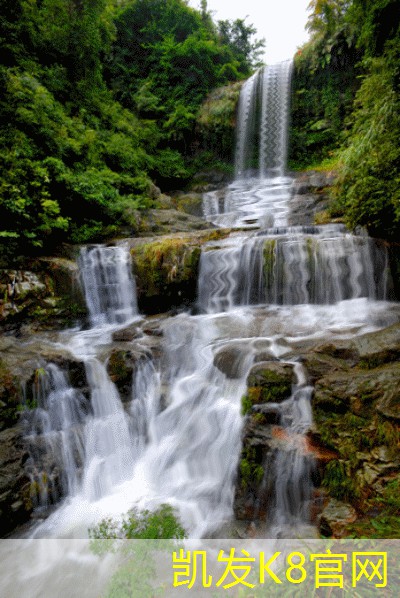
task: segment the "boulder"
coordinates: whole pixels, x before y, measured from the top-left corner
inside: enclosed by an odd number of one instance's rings
[[[348,525],[355,522],[357,518],[356,510],[350,504],[339,501],[335,499],[330,499],[328,503],[323,510],[320,517],[320,530],[323,536],[332,536],[340,538],[345,535]]]
[[[241,347],[229,345],[219,350],[215,355],[213,362],[215,367],[217,368],[230,379],[238,379],[243,375],[242,368],[243,361],[246,355]]]
[[[272,402],[280,402],[290,397],[293,381],[295,380],[293,364],[278,362],[259,362],[254,365],[250,371],[247,380],[247,385],[250,392],[253,389],[259,389],[258,393],[252,392],[258,396],[257,403]]]
[[[204,233],[181,235],[172,235],[142,240],[130,240],[133,269],[136,278],[139,310],[143,313],[150,314],[162,313],[183,306],[188,306],[194,303],[197,297],[197,284],[201,250],[201,246],[208,241],[221,238],[227,235],[227,231],[208,231]]]
[[[376,369],[372,372],[359,370],[346,373],[337,373],[328,375],[316,381],[313,405],[328,412],[333,411],[343,413],[349,410],[358,414],[362,412],[364,415],[370,411],[374,402],[378,411],[389,418],[400,419],[400,363],[395,362]]]

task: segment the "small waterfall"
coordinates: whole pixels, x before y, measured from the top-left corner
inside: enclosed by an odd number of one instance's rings
[[[106,516],[119,516],[134,506],[148,509],[166,502],[177,508],[184,526],[193,538],[217,534],[232,517],[243,426],[241,399],[246,392],[248,371],[259,361],[278,361],[294,354],[304,340],[340,338],[396,321],[383,301],[391,290],[386,250],[370,238],[350,235],[340,226],[287,227],[291,181],[285,174],[287,119],[291,62],[262,69],[244,84],[240,97],[235,180],[227,190],[204,195],[204,214],[215,225],[258,229],[258,233],[236,232],[226,239],[202,246],[198,286],[198,315],[180,314],[161,321],[159,343],[152,359],[138,359],[132,384],[132,399],[124,404],[107,372],[105,355],[114,331],[137,316],[135,284],[126,246],[83,248],[78,262],[93,329],[72,333],[67,349],[85,365],[87,390],[76,390],[60,367],[49,363],[38,393],[38,408],[26,416],[27,436],[32,457],[29,462],[31,479],[38,486],[38,503],[44,506],[66,496],[64,503],[39,529],[38,535],[67,534],[73,525],[85,537],[89,526]],[[291,396],[280,404],[266,404],[265,409],[273,409],[285,440],[271,451],[264,468],[264,483],[269,492],[268,534],[281,535],[285,528],[307,523],[312,490],[313,459],[307,451],[305,434],[313,424],[310,402],[312,393],[300,364],[293,362],[298,377]]]
[[[87,377],[90,389],[93,417],[88,419],[85,429],[85,451],[86,455],[82,486],[82,493],[88,501],[93,501],[110,494],[115,486],[131,478],[133,470],[133,453],[128,420],[115,385],[111,382],[104,365],[96,359],[91,359],[85,363]]]
[[[264,477],[260,491],[269,495],[269,507],[267,519],[267,535],[274,537],[296,537],[300,530],[310,524],[310,516],[313,487],[312,478],[316,467],[313,454],[308,450],[305,435],[311,428],[313,420],[311,407],[312,387],[298,384],[289,399],[281,404],[269,404],[265,406],[266,410],[275,410],[278,415],[283,437],[280,447],[271,452],[264,466]],[[303,369],[300,364],[295,364],[295,369]]]
[[[36,409],[24,411],[23,420],[25,441],[30,455],[26,468],[31,480],[31,496],[35,507],[45,508],[58,501],[60,497],[76,493],[79,487],[79,480],[85,458],[85,447],[83,427],[86,418],[91,412],[90,402],[79,390],[72,388],[65,373],[56,364],[48,364],[40,373],[34,384],[33,392]]]
[[[136,285],[131,272],[130,256],[128,249],[124,246],[96,246],[82,248],[79,258],[79,265],[87,304],[90,316],[92,327],[107,324],[121,324],[133,318],[137,313]]]

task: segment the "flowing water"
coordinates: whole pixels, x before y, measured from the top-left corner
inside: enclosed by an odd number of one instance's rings
[[[398,320],[397,306],[387,302],[390,284],[386,251],[369,238],[352,236],[339,226],[287,228],[292,179],[285,175],[287,124],[291,63],[263,68],[244,85],[240,98],[235,180],[223,196],[217,192],[204,195],[204,215],[211,223],[244,228],[223,241],[207,243],[201,254],[196,315],[186,313],[162,320],[159,352],[140,360],[135,372],[130,400],[123,402],[107,372],[104,348],[111,345],[112,333],[134,322],[140,324],[128,250],[124,245],[83,248],[79,263],[92,328],[63,334],[63,346],[84,363],[87,390],[75,388],[68,374],[52,363],[46,367],[37,390],[38,407],[26,418],[26,436],[30,449],[29,472],[38,489],[38,510],[63,498],[57,509],[31,532],[36,537],[85,537],[88,528],[105,515],[119,516],[133,506],[148,508],[167,502],[176,507],[191,537],[202,537],[218,533],[224,523],[231,520],[243,425],[240,406],[250,368],[263,355],[283,362],[288,355],[297,377],[290,397],[279,405],[272,404],[286,439],[284,448],[277,448],[265,461],[263,485],[271,496],[265,534],[270,536],[289,535],[309,522],[313,461],[304,451],[304,433],[312,427],[311,394],[305,371],[292,356],[298,345],[314,339],[346,338],[388,325]],[[232,356],[227,373],[220,365],[221,358],[229,349]]]

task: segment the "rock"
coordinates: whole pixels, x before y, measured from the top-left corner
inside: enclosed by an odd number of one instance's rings
[[[107,363],[107,371],[111,379],[117,387],[122,401],[129,402],[132,398],[132,388],[133,374],[138,370],[139,363],[149,358],[149,354],[145,350],[141,351],[139,349],[133,350],[120,349],[116,348],[111,351]]]
[[[17,525],[21,525],[29,519],[32,510],[32,506],[30,498],[30,481],[25,472],[24,468],[24,464],[28,457],[22,438],[22,431],[18,425],[0,432],[0,525],[3,536],[14,529]]]
[[[234,379],[240,378],[243,374],[242,369],[243,360],[246,356],[242,348],[229,345],[218,351],[214,357],[213,363],[221,372],[227,376],[227,378]]]
[[[300,354],[300,359],[306,369],[309,383],[313,384],[324,376],[330,373],[348,371],[349,367],[346,362],[347,361],[336,359],[328,355],[322,354],[317,350]]]
[[[211,224],[199,217],[173,209],[153,209],[137,214],[137,220],[138,234],[142,236],[150,234],[165,235],[178,232],[182,233],[213,228]]]
[[[258,403],[269,402],[280,402],[288,398],[291,393],[292,384],[294,381],[294,369],[292,364],[277,362],[261,362],[254,365],[250,371],[247,381],[248,390],[256,388],[260,389]]]
[[[354,348],[358,352],[360,360],[360,365],[365,368],[375,368],[383,364],[400,360],[400,324],[395,324],[387,328],[361,336],[354,339],[353,344]]]
[[[373,402],[377,401],[376,409],[388,418],[400,419],[400,363],[393,363],[374,370],[373,376],[369,371],[352,371],[348,373],[337,373],[326,376],[318,380],[315,386],[315,392],[313,402],[313,406],[329,411],[332,410],[343,413],[353,406],[358,413],[361,407],[354,398],[361,402],[364,415],[371,407]]]
[[[326,188],[333,184],[336,176],[334,172],[319,172],[307,171],[309,172],[294,173],[295,178],[292,188],[292,198],[290,202],[290,211],[288,219],[288,225],[291,226],[297,225],[308,226],[316,223],[325,224],[332,220],[329,215],[329,207],[331,200],[328,192]]]
[[[323,510],[320,517],[320,530],[323,536],[327,536],[342,537],[345,533],[348,525],[356,521],[357,517],[356,511],[350,504],[339,501],[335,499],[330,499],[328,503]]]
[[[35,260],[27,260],[25,267],[18,270],[0,270],[0,322],[10,327],[18,327],[23,321],[31,320],[37,328],[59,328],[67,326],[86,315],[86,308],[85,303],[78,280],[78,270],[76,262],[62,258],[42,258]]]
[[[143,313],[150,314],[160,313],[183,306],[188,306],[195,302],[197,295],[197,287],[198,271],[202,244],[213,239],[218,239],[226,236],[227,231],[209,231],[202,233],[183,235],[170,235],[140,242],[140,239],[130,240],[133,267],[136,278],[139,310]]]
[[[174,202],[177,210],[182,211],[191,215],[198,217],[203,217],[203,206],[202,208],[203,197],[202,193],[190,192],[192,193],[180,194],[174,198]]]
[[[129,342],[133,340],[142,336],[143,334],[141,330],[139,329],[137,325],[132,324],[126,328],[116,331],[112,333],[112,340],[116,342]]]

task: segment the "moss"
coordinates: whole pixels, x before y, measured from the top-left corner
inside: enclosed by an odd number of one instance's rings
[[[194,301],[196,297],[198,271],[202,244],[225,237],[229,234],[228,230],[214,230],[203,234],[164,237],[150,243],[146,243],[132,248],[131,252],[138,289],[139,308],[146,313],[155,313],[168,310],[172,306]],[[154,308],[149,300],[155,300]]]
[[[193,270],[197,268],[200,256],[200,249],[189,245],[187,238],[167,238],[132,249],[132,254],[137,278],[141,287],[145,289],[147,295],[152,295],[159,294],[164,286],[176,280],[183,281],[188,280],[192,274]]]
[[[252,419],[255,424],[259,425],[263,425],[267,423],[267,419],[264,414],[260,413],[256,413],[252,414]]]
[[[379,498],[369,501],[368,507],[367,516],[358,521],[349,527],[349,531],[350,537],[358,537],[396,539],[400,538],[400,479],[397,477],[386,484]]]
[[[250,374],[248,382],[250,386],[248,393],[250,396],[253,403],[279,402],[289,397],[291,393],[291,381],[289,377],[284,377],[280,374],[266,369],[264,370],[258,370],[255,379],[254,375]]]
[[[400,437],[399,429],[397,425],[386,420],[376,413],[370,417],[361,417],[350,412],[344,414],[328,413],[318,408],[314,410],[315,420],[324,445],[338,453],[338,459],[332,461],[326,466],[321,483],[328,491],[331,496],[340,500],[358,501],[357,506],[362,509],[368,507],[367,500],[371,493],[370,484],[362,473],[365,462],[370,463],[374,467],[374,458],[371,452],[375,447],[385,447],[388,456],[393,458],[397,456]],[[369,460],[365,461],[365,453],[370,455]],[[379,489],[375,488],[374,493],[379,493]]]
[[[258,486],[262,481],[264,474],[264,470],[262,466],[258,461],[257,452],[254,447],[247,446],[242,452],[242,457],[240,461],[239,468],[241,479],[241,485],[243,489],[245,489],[251,486]]]
[[[109,358],[107,366],[107,370],[110,376],[111,380],[119,386],[127,384],[130,384],[132,378],[133,366],[129,361],[131,356],[129,351],[121,351],[117,350],[112,352]]]
[[[348,466],[343,460],[333,460],[327,464],[324,477],[321,484],[327,489],[332,497],[341,500],[351,500],[359,496],[359,490],[352,476]]]
[[[271,286],[274,274],[274,269],[276,261],[276,239],[267,239],[264,244],[263,252],[264,266],[264,273],[267,287]]]
[[[251,412],[253,405],[259,404],[263,402],[262,397],[262,389],[259,387],[248,387],[247,394],[242,397],[241,402],[241,412],[243,416]]]

